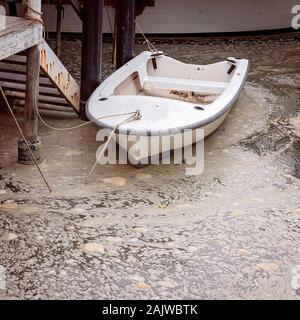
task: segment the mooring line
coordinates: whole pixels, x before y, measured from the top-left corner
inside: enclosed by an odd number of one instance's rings
[[[134,22],[139,30],[142,36],[145,40],[145,42],[149,50],[149,51],[158,53],[159,52],[157,48],[155,47],[153,43],[151,43],[149,39],[146,36],[142,30],[136,19],[134,19]]]
[[[96,121],[101,119],[120,116],[129,115],[129,117],[121,121],[115,125],[99,156],[97,158],[94,164],[86,178],[85,183],[87,184],[90,176],[93,172],[97,164],[102,156],[106,150],[109,143],[113,135],[118,128],[123,125],[131,121],[138,120],[142,118],[140,111],[138,110],[132,112],[115,114],[111,114],[97,118],[79,125],[72,127],[65,128],[61,128],[53,127],[44,121],[39,111],[37,105],[36,107],[37,114],[40,120],[44,125],[50,129],[60,131],[67,131],[76,129],[95,122]],[[3,90],[1,86],[0,87],[1,93],[10,112],[24,141],[33,159],[35,164],[48,188],[51,193],[53,192],[38,163],[30,147],[27,142],[24,134],[16,118]]]
[[[103,155],[107,148],[109,143],[115,132],[120,126],[125,124],[131,121],[138,120],[142,118],[142,116],[139,110],[137,110],[133,112],[114,114],[112,114],[96,118],[92,120],[79,125],[73,127],[63,128],[53,127],[45,122],[40,114],[40,113],[37,106],[36,105],[36,110],[39,118],[42,123],[47,127],[50,129],[60,131],[67,131],[77,129],[86,125],[93,123],[98,120],[106,118],[115,117],[119,116],[130,115],[129,117],[123,120],[119,123],[115,125],[100,154],[97,158],[93,166],[89,172],[85,180],[85,184],[87,184],[90,176],[93,172],[96,166],[100,159]]]
[[[9,102],[8,101],[4,92],[1,85],[0,86],[0,90],[6,104],[10,112],[19,131],[27,147],[38,170],[41,176],[50,192],[51,194],[53,191],[49,184],[40,167],[29,145],[21,128],[14,114]]]
[[[104,119],[107,118],[121,116],[130,115],[135,115],[138,111],[129,112],[125,113],[111,114],[104,116],[98,117],[94,119],[72,127],[59,128],[61,127],[55,127],[50,125],[44,120],[39,111],[37,106],[36,105],[36,110],[39,118],[42,124],[50,129],[58,131],[68,131],[77,129],[83,127],[92,123],[94,123],[98,120]]]
[[[90,176],[93,172],[97,164],[103,155],[107,148],[116,130],[121,126],[132,121],[138,120],[142,118],[142,116],[139,110],[138,109],[135,113],[128,118],[115,125],[106,142],[103,148],[93,165],[90,171],[85,180],[85,184],[87,184]]]
[[[87,184],[90,176],[93,172],[97,164],[102,156],[106,150],[109,143],[112,137],[115,132],[120,126],[132,121],[141,119],[142,117],[140,110],[137,110],[132,112],[113,114],[111,114],[99,117],[79,125],[71,127],[63,128],[54,127],[45,122],[40,113],[38,109],[38,106],[36,106],[36,111],[39,118],[42,123],[43,124],[50,129],[58,131],[67,131],[77,129],[84,126],[88,125],[102,119],[120,116],[129,115],[129,117],[121,121],[115,125],[99,156],[97,158],[93,166],[90,171],[85,180],[85,184]]]

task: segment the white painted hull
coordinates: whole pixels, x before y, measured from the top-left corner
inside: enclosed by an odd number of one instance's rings
[[[151,137],[145,136],[139,136],[129,140],[128,137],[129,136],[117,134],[114,137],[115,143],[118,145],[122,152],[127,153],[129,161],[134,165],[147,164],[152,163],[150,158],[153,158],[157,156],[161,155],[161,159],[165,159],[170,157],[171,152],[177,149],[181,149],[183,151],[184,148],[190,146],[192,143],[185,143],[183,133],[181,136],[182,145],[178,148],[176,148],[173,143],[167,150],[162,148],[161,144],[156,148],[151,148]],[[200,141],[215,131],[219,128],[226,118],[230,111],[225,113],[225,114],[215,121],[201,128],[205,132],[197,138],[197,136],[193,130],[192,136],[193,134],[192,145]],[[137,145],[132,141],[137,141],[139,138],[139,144]],[[171,136],[165,137],[172,142]],[[143,146],[149,146],[146,148],[140,148],[141,144]],[[184,155],[184,152],[181,153]]]
[[[294,5],[299,4],[298,0],[223,0],[155,0],[155,7],[146,7],[142,15],[137,18],[138,21],[145,33],[160,34],[216,33],[282,29],[291,27],[291,10]],[[71,7],[67,4],[65,7],[65,17],[62,24],[62,30],[65,32],[71,32],[80,33],[83,29],[80,21]],[[46,29],[49,31],[55,31],[56,17],[56,10],[54,5],[44,5],[43,10]],[[107,17],[106,10],[104,10],[103,20],[105,33],[110,33],[111,29]],[[114,9],[109,6],[109,13],[114,26]]]
[[[183,63],[161,53],[156,53],[145,51],[137,56],[110,76],[96,89],[87,102],[87,117],[103,128],[113,129],[117,127],[117,134],[116,141],[128,154],[135,162],[157,154],[184,147],[198,141],[211,133],[219,127],[226,117],[239,96],[245,82],[249,66],[248,60],[231,58],[224,61],[208,65],[194,65]],[[156,140],[171,137],[177,136],[167,147]],[[138,110],[141,117],[128,122],[128,113],[132,113]],[[196,133],[192,140],[186,135],[186,131]]]

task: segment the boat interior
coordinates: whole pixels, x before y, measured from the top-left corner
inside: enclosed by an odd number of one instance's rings
[[[186,64],[163,55],[148,60],[143,67],[143,64],[117,84],[112,95],[129,95],[152,96],[179,100],[199,104],[210,104],[226,90],[236,69],[230,62],[226,61],[208,65],[194,65]]]

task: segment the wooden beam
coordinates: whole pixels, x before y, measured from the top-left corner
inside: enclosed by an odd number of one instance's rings
[[[85,105],[89,97],[101,82],[101,66],[102,44],[102,26],[103,4],[103,0],[89,0],[84,3],[83,27],[82,48],[81,80],[81,102],[80,111],[81,119],[86,120]]]
[[[69,0],[70,3],[76,13],[81,20],[83,19],[83,10],[81,5],[78,0]]]
[[[17,1],[15,0],[8,0],[9,15],[12,16],[17,17],[17,7],[16,5]]]
[[[55,103],[62,99],[71,107],[79,114],[80,98],[80,88],[74,79],[54,53],[45,40],[43,40],[40,45],[41,57],[40,65],[43,72],[40,73],[39,88],[40,93],[47,94],[57,97],[62,97],[57,99]],[[21,90],[20,84],[22,84],[22,89],[26,81],[26,56],[17,54],[9,57],[1,61],[0,62],[0,79],[3,83],[12,83],[16,89]],[[38,102],[42,102],[40,98]]]
[[[117,45],[117,51],[116,56],[117,68],[119,68],[129,61],[133,57],[134,35],[134,24],[135,4],[135,0],[121,0],[123,1],[118,1],[117,6],[117,34],[116,39]]]
[[[27,74],[26,88],[25,99],[24,122],[24,134],[26,139],[32,144],[38,143],[38,115],[36,110],[38,104],[39,82],[40,58],[40,50],[39,45],[36,45],[27,49],[27,66],[26,64]],[[37,12],[41,12],[41,0],[28,0],[28,6],[26,14],[27,18],[32,20],[41,18]]]
[[[52,82],[74,109],[79,114],[80,96],[80,90],[79,86],[62,63],[55,54],[44,39],[41,44],[41,60],[40,64],[42,69]],[[91,59],[90,64],[93,65]]]
[[[38,138],[38,115],[37,111],[38,105],[39,81],[40,59],[40,54],[39,43],[27,49],[26,82],[24,116],[24,125],[23,131],[26,142],[21,139],[18,142],[18,162],[27,165],[31,165],[42,162],[41,149],[41,144]],[[41,13],[41,0],[28,0],[26,14],[27,20],[40,20],[41,18],[40,11]],[[32,154],[34,155],[34,159],[32,158]],[[30,150],[27,149],[29,145]]]
[[[62,0],[57,0],[56,7],[57,12],[56,29],[56,53],[57,57],[60,57],[61,49],[61,34],[62,18],[62,14],[64,9],[62,4]]]
[[[8,57],[31,47],[38,44],[42,39],[42,24],[31,20],[22,18],[5,16],[0,16],[0,60],[4,59]]]

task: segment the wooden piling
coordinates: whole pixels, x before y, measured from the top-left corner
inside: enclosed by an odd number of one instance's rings
[[[119,68],[129,61],[133,57],[134,35],[134,24],[135,4],[135,0],[124,0],[120,1],[117,1],[117,30],[116,41],[117,45],[116,62],[117,68]]]
[[[57,12],[56,29],[56,54],[59,58],[60,57],[61,49],[61,31],[62,15],[64,8],[63,10],[62,0],[57,0],[56,7]]]
[[[90,0],[84,2],[83,15],[83,26],[82,49],[81,81],[81,94],[80,115],[82,120],[87,120],[85,110],[86,101],[100,83],[101,79],[101,65],[102,43],[102,26],[103,4],[103,0]]]
[[[24,117],[24,134],[26,139],[31,146],[35,153],[37,159],[41,160],[41,154],[40,143],[38,137],[38,117],[37,110],[39,87],[40,56],[39,44],[27,49],[27,63],[26,70],[27,74],[26,83],[25,102]],[[39,20],[42,17],[37,13],[41,11],[41,0],[29,0],[26,15],[29,19],[35,19]],[[20,163],[27,164],[34,164],[33,160],[30,155],[28,156],[29,151],[24,147],[24,141],[19,141],[18,156]],[[32,8],[33,10],[29,9]]]
[[[37,141],[38,131],[38,119],[36,110],[38,93],[39,81],[39,68],[40,70],[39,61],[40,55],[39,50],[37,45],[27,50],[27,68],[26,66],[27,74],[26,84],[25,101],[24,129],[25,137],[33,143]]]
[[[17,17],[17,7],[16,5],[17,1],[15,0],[9,0],[8,3],[9,14],[10,16],[14,16]]]
[[[69,0],[70,4],[73,8],[76,13],[81,20],[83,19],[83,11],[79,1],[77,0]]]

